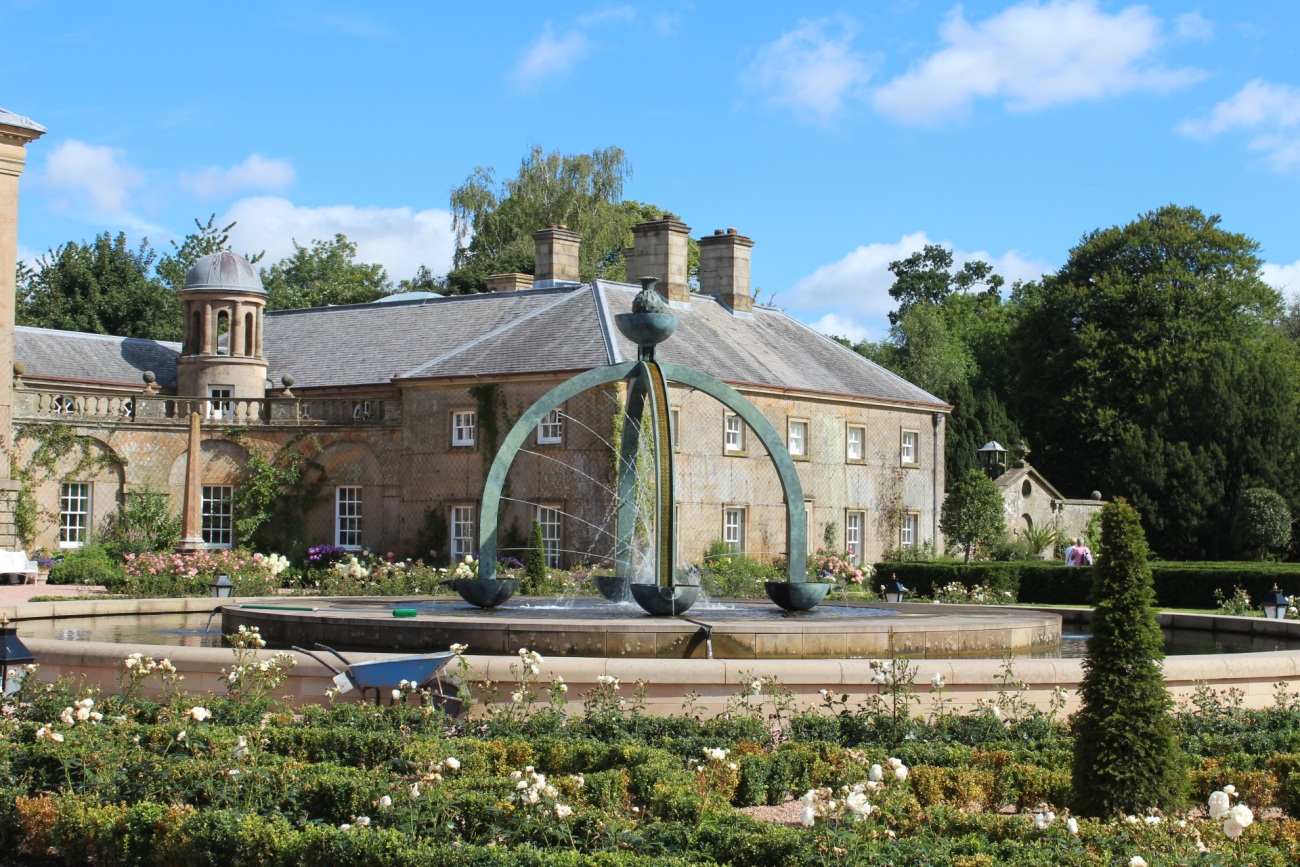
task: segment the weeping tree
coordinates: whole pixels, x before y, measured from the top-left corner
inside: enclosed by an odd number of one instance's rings
[[[1101,513],[1101,550],[1095,570],[1091,602],[1095,606],[1080,692],[1083,706],[1073,718],[1074,742],[1071,808],[1078,815],[1110,818],[1120,811],[1131,814],[1154,808],[1168,809],[1180,806],[1187,783],[1184,757],[1176,737],[1171,715],[1172,703],[1163,680],[1163,638],[1156,616],[1147,542],[1137,512],[1122,499],[1107,505]]]

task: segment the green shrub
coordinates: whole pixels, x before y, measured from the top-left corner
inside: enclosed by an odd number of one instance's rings
[[[543,533],[540,523],[534,518],[531,527],[528,550],[524,572],[523,593],[537,593],[547,579],[547,569]]]
[[[182,532],[181,519],[171,509],[169,495],[146,486],[141,490],[128,494],[124,503],[105,519],[99,538],[102,545],[113,559],[120,562],[125,555],[174,550]]]
[[[1074,750],[1071,808],[1081,816],[1110,817],[1121,811],[1132,813],[1153,808],[1169,809],[1180,805],[1188,778],[1170,715],[1173,704],[1162,678],[1163,638],[1156,616],[1147,545],[1137,512],[1122,500],[1106,505],[1102,517],[1103,556],[1094,570],[1092,631],[1080,687],[1082,704],[1074,719]]]
[[[86,586],[103,585],[111,591],[123,584],[126,577],[120,562],[110,555],[101,544],[91,543],[81,547],[67,550],[64,554],[61,562],[57,562],[51,567],[48,579],[48,584],[79,585]]]
[[[759,598],[767,596],[764,586],[765,581],[778,580],[780,576],[777,569],[772,565],[741,553],[734,552],[728,544],[718,538],[712,542],[705,552],[702,564],[702,587],[710,597]]]
[[[1232,527],[1232,537],[1239,554],[1247,559],[1263,560],[1272,552],[1284,551],[1290,542],[1292,531],[1292,515],[1284,497],[1269,488],[1256,487],[1247,489],[1241,493],[1234,511]]]

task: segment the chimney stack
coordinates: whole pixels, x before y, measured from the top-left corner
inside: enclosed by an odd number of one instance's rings
[[[521,273],[489,275],[485,280],[487,293],[498,292],[525,291],[533,288],[535,276]]]
[[[633,256],[627,260],[627,282],[635,282],[646,276],[657,278],[657,288],[669,302],[689,303],[688,245],[690,228],[680,221],[668,218],[637,224],[632,230],[635,244]]]
[[[536,262],[534,271],[535,287],[544,288],[558,281],[569,282],[580,282],[579,271],[579,255],[580,235],[568,229],[563,225],[552,224],[551,226],[532,234],[535,242]]]
[[[739,234],[735,228],[728,228],[725,233],[721,230],[716,230],[713,235],[700,238],[698,242],[700,251],[699,278],[702,293],[715,294],[735,313],[750,313],[754,306],[751,291],[751,253],[754,242],[751,238]]]

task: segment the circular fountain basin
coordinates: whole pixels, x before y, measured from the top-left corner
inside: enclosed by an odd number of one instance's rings
[[[943,606],[942,613],[927,605],[841,602],[807,611],[785,611],[753,602],[706,603],[692,608],[688,616],[667,618],[647,615],[634,604],[619,605],[595,600],[563,601],[541,598],[484,611],[461,602],[421,599],[338,599],[317,600],[308,611],[292,605],[224,606],[221,615],[222,632],[255,626],[273,647],[326,645],[339,650],[419,653],[446,650],[451,644],[466,644],[474,654],[510,655],[525,647],[553,657],[684,659],[841,659],[885,657],[895,653],[917,658],[988,657],[1050,649],[1061,642],[1061,617],[1055,613],[976,606]],[[394,618],[394,608],[417,609],[416,617]]]

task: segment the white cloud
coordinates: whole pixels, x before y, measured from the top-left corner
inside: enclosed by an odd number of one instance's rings
[[[454,245],[450,212],[436,209],[417,211],[407,208],[356,207],[347,205],[316,207],[299,206],[280,197],[251,197],[236,202],[219,222],[237,221],[237,225],[231,232],[232,246],[241,251],[266,251],[264,264],[269,265],[293,253],[293,241],[307,247],[315,240],[328,240],[341,233],[357,244],[359,261],[382,264],[394,281],[413,276],[422,263],[437,275],[450,268]]]
[[[747,73],[748,86],[763,92],[767,104],[790,110],[803,117],[824,122],[840,112],[848,100],[861,98],[871,74],[871,66],[865,56],[851,47],[854,31],[853,23],[845,18],[802,20],[796,28],[781,35],[778,39],[761,47]]]
[[[562,75],[588,56],[590,49],[588,37],[581,30],[572,30],[561,36],[557,36],[551,21],[546,21],[541,34],[520,60],[511,73],[511,77],[518,89],[524,91],[533,90],[546,78]]]
[[[20,244],[17,249],[17,262],[25,262],[30,266],[34,267],[42,254],[30,248],[28,248]]]
[[[1229,98],[1218,103],[1207,118],[1185,120],[1176,129],[1187,136],[1206,140],[1227,132],[1240,131],[1251,133],[1247,148],[1263,153],[1267,164],[1275,171],[1284,172],[1300,166],[1300,88],[1254,79]]]
[[[1300,291],[1300,260],[1292,263],[1279,265],[1265,262],[1261,267],[1260,275],[1264,282],[1284,294],[1293,295]]]
[[[575,23],[584,28],[611,23],[628,23],[636,19],[636,9],[630,5],[623,5],[619,6],[605,7],[578,17]]]
[[[1175,33],[1180,39],[1201,41],[1208,40],[1214,35],[1215,29],[1214,23],[1204,18],[1198,9],[1181,15],[1175,20]]]
[[[216,166],[207,167],[193,173],[181,174],[180,184],[204,198],[224,196],[240,191],[280,191],[293,184],[296,179],[295,170],[289,161],[281,159],[271,159],[255,152],[241,163],[224,169]]]
[[[63,193],[62,203],[74,206],[89,206],[99,214],[110,215],[125,212],[128,207],[131,189],[143,181],[142,173],[126,164],[124,149],[95,145],[70,138],[50,152],[38,180],[44,187]]]
[[[1131,6],[1111,15],[1098,10],[1096,0],[1027,0],[975,25],[966,20],[960,7],[954,8],[940,29],[945,46],[922,61],[918,66],[877,89],[872,96],[876,109],[897,120],[912,123],[934,123],[964,114],[975,99],[1001,99],[1010,111],[1025,112],[1082,100],[1095,100],[1135,91],[1167,92],[1201,80],[1206,74],[1196,69],[1167,69],[1152,59],[1162,43],[1161,23],[1145,6]]]
[[[888,268],[890,262],[903,259],[933,243],[923,231],[902,236],[898,242],[869,244],[858,247],[839,260],[820,267],[794,285],[792,291],[791,313],[824,333],[840,334],[858,340],[866,338],[879,339],[888,331],[888,314],[897,304],[887,293],[895,278]],[[1006,279],[1008,286],[1018,280],[1034,280],[1051,269],[1047,263],[1027,257],[1014,250],[997,257],[982,251],[970,252],[956,249],[949,242],[941,242],[953,252],[954,266],[958,268],[967,261],[982,260],[992,265],[995,271]]]

